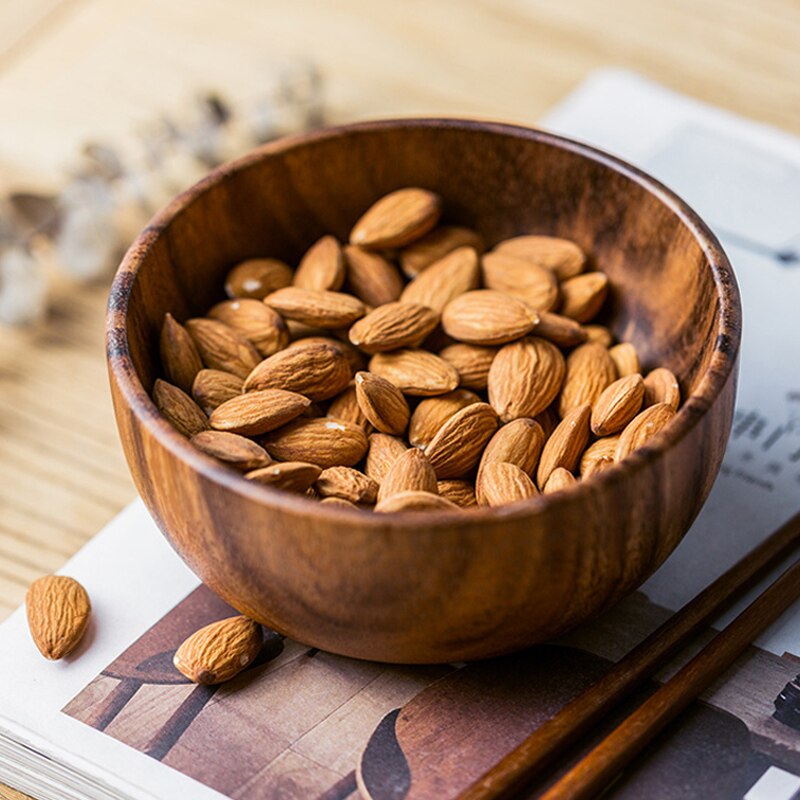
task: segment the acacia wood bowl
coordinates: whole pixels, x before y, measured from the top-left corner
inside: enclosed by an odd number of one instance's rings
[[[128,251],[112,287],[107,324],[108,360],[114,404],[122,442],[138,491],[170,543],[210,588],[242,612],[305,644],[353,657],[404,663],[429,663],[495,656],[551,638],[594,616],[639,586],[676,547],[700,509],[718,472],[731,426],[742,315],[732,267],[708,227],[675,195],[639,170],[592,148],[537,130],[474,121],[407,120],[368,123],[330,129],[273,143],[216,170],[161,211]],[[606,320],[619,339],[633,342],[646,369],[665,365],[679,377],[685,403],[664,432],[619,465],[567,491],[509,507],[458,513],[427,512],[387,515],[337,508],[251,482],[196,450],[161,417],[148,395],[159,372],[158,338],[165,311],[181,319],[202,314],[222,296],[223,279],[230,266],[247,257],[276,256],[293,265],[318,237],[331,232],[345,242],[352,224],[375,199],[391,190],[410,185],[430,188],[444,197],[445,221],[475,227],[490,244],[521,233],[548,233],[576,240],[610,278],[612,289]]]

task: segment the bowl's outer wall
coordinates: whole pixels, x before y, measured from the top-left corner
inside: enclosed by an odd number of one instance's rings
[[[704,502],[719,469],[733,414],[738,344],[738,297],[731,273],[714,274],[708,258],[727,264],[712,241],[701,244],[684,219],[645,183],[540,135],[466,123],[416,125],[401,122],[312,137],[292,147],[271,147],[219,173],[181,199],[142,236],[123,262],[110,303],[109,352],[112,393],[122,441],[137,488],[162,530],[195,572],[215,591],[239,610],[300,641],[349,656],[410,663],[471,659],[508,652],[557,635],[609,606],[645,580],[680,541]],[[525,231],[561,235],[577,240],[609,275],[614,289],[609,320],[618,336],[634,342],[646,367],[666,365],[680,377],[684,394],[694,394],[683,410],[683,434],[668,447],[648,447],[624,465],[563,495],[544,498],[527,513],[516,509],[415,520],[339,511],[248,484],[195,452],[161,419],[132,374],[149,390],[157,374],[157,338],[165,311],[182,319],[202,312],[218,298],[226,269],[246,256],[273,255],[293,263],[316,238],[331,231],[345,241],[351,222],[378,196],[405,185],[422,185],[444,196],[447,220],[476,227],[490,243]],[[721,297],[733,311],[721,336]]]

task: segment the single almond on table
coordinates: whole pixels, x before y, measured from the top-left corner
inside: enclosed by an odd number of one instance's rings
[[[202,431],[191,438],[192,444],[205,454],[217,459],[229,466],[240,471],[248,471],[267,466],[273,462],[265,450],[255,442],[248,438],[237,434],[219,431]]]
[[[392,495],[408,491],[423,491],[438,494],[438,488],[436,475],[432,466],[422,451],[412,447],[397,457],[381,482],[378,492],[378,503]]]
[[[386,434],[375,433],[369,436],[369,447],[365,462],[365,471],[368,476],[381,483],[396,459],[408,449],[408,445],[400,438]]]
[[[187,321],[185,325],[197,348],[206,367],[232,373],[244,379],[260,361],[261,356],[252,343],[229,326],[216,320],[201,318],[195,318]]]
[[[594,342],[602,345],[608,349],[614,344],[614,337],[610,330],[605,326],[597,324],[590,324],[582,326],[586,334],[588,342]]]
[[[589,424],[591,409],[590,405],[586,404],[572,409],[566,414],[559,425],[545,443],[539,462],[537,473],[537,483],[539,487],[543,487],[554,470],[560,466],[571,472],[576,468],[579,459],[586,447],[589,437]]]
[[[472,247],[459,247],[454,250],[427,268],[407,285],[400,296],[402,302],[422,304],[441,314],[447,304],[463,293],[477,289],[480,283],[480,270],[478,254]]]
[[[165,374],[169,381],[187,393],[192,392],[192,385],[196,376],[203,368],[202,360],[193,340],[187,330],[175,320],[171,314],[167,313],[164,318],[160,339],[160,357]]]
[[[496,347],[463,343],[459,342],[448,346],[440,351],[439,355],[456,369],[459,375],[459,385],[464,388],[476,390],[486,389],[490,367],[499,348]]]
[[[280,289],[264,298],[264,303],[286,318],[323,329],[337,329],[347,327],[366,313],[366,308],[360,300],[348,294],[338,292],[307,289],[292,286]]]
[[[668,403],[660,403],[649,407],[642,411],[625,427],[620,436],[615,452],[615,458],[617,462],[621,461],[633,452],[646,444],[650,439],[661,431],[675,416],[675,412]]]
[[[680,388],[676,376],[669,370],[662,367],[651,371],[644,380],[645,392],[644,403],[645,407],[661,403],[666,403],[676,412],[680,404]]]
[[[28,624],[33,641],[42,655],[49,660],[58,660],[73,652],[81,640],[88,626],[91,612],[91,605],[87,592],[79,582],[67,576],[48,575],[36,580],[29,586],[26,596],[26,609]]]
[[[351,326],[348,336],[352,344],[369,353],[374,353],[402,348],[419,346],[438,325],[440,317],[438,313],[427,307],[417,303],[401,302],[391,302],[378,307]]]
[[[462,508],[472,508],[477,506],[475,491],[472,484],[467,480],[450,479],[448,480],[442,480],[437,482],[438,493],[458,506]]]
[[[514,464],[522,469],[527,474],[532,476],[535,472],[545,441],[545,434],[540,424],[532,419],[521,418],[514,420],[499,428],[486,445],[480,460],[478,472],[478,477],[485,467],[494,462]],[[476,480],[477,493],[479,493],[480,482]]]
[[[480,397],[473,392],[465,389],[457,389],[442,395],[422,400],[417,406],[412,414],[409,425],[408,438],[411,445],[424,450],[444,423],[459,410],[471,404],[481,402]]]
[[[497,429],[498,422],[496,413],[489,404],[481,402],[471,404],[457,412],[446,421],[437,432],[425,450],[425,454],[433,467],[438,479],[461,478],[476,465],[486,444]]]
[[[538,235],[522,235],[502,241],[495,246],[494,252],[503,253],[527,260],[539,266],[552,271],[560,282],[580,274],[584,269],[586,262],[586,256],[582,249],[573,241],[552,236]]]
[[[381,197],[364,213],[354,226],[350,235],[350,243],[371,249],[385,249],[405,246],[429,232],[437,223],[442,211],[442,200],[436,193],[420,188],[410,187],[397,190]]]
[[[549,341],[533,336],[503,346],[495,357],[488,375],[488,400],[504,423],[517,418],[534,417],[545,410],[556,399],[564,384],[566,369],[565,360],[560,350]]]
[[[206,626],[190,636],[181,644],[174,656],[173,662],[177,670],[194,683],[205,685],[214,685],[230,680],[251,664],[259,654],[263,643],[263,634],[260,624],[244,616],[236,616],[215,622]]]
[[[582,323],[588,322],[597,315],[605,301],[608,291],[608,278],[603,272],[588,272],[569,279],[561,283],[561,314]]]
[[[552,471],[542,491],[542,494],[549,495],[569,488],[577,483],[577,480],[571,472],[562,467],[559,467]]]
[[[374,427],[364,413],[359,405],[356,392],[356,386],[353,384],[346,388],[343,392],[335,397],[330,404],[324,416],[332,417],[350,422],[358,426],[368,435],[373,432]]]
[[[507,505],[526,500],[539,495],[539,491],[528,474],[514,464],[502,462],[492,462],[485,467],[478,477],[477,494],[480,505],[493,507]]]
[[[335,497],[346,500],[354,504],[374,504],[378,495],[378,483],[373,479],[359,471],[350,467],[337,466],[328,468],[322,471],[314,485],[317,492],[321,497]]]
[[[623,429],[640,411],[644,395],[644,382],[640,374],[636,373],[620,378],[605,389],[593,406],[591,420],[591,428],[594,435],[602,437],[617,433]]]
[[[641,368],[639,359],[635,348],[632,344],[625,342],[613,346],[609,349],[609,353],[616,367],[618,377],[623,377],[640,373]]]
[[[458,373],[450,364],[434,354],[421,349],[401,349],[390,352],[374,354],[369,363],[369,371],[384,378],[389,381],[405,394],[424,397],[440,395],[453,390],[458,386],[459,378]]]
[[[244,382],[241,377],[218,370],[202,369],[195,377],[192,388],[192,396],[200,408],[208,415],[217,407],[228,400],[242,393]]]
[[[289,341],[289,335],[282,317],[275,311],[258,300],[245,298],[224,301],[213,306],[208,312],[208,316],[227,325],[253,344],[261,356],[267,357],[286,347]]]
[[[442,313],[442,329],[450,336],[459,341],[484,345],[494,345],[506,343],[521,338],[531,331],[538,322],[538,314],[527,306],[523,301],[502,292],[491,290],[476,290],[459,295],[447,304]]]
[[[536,336],[548,340],[562,348],[570,348],[586,342],[588,338],[587,330],[576,321],[568,317],[550,312],[539,312],[539,323],[534,331]]]
[[[516,257],[506,252],[493,251],[484,255],[481,260],[483,283],[486,288],[503,292],[522,300],[535,311],[550,311],[558,305],[559,295],[558,283],[553,272],[528,260]]]
[[[383,433],[399,435],[403,433],[408,425],[410,414],[409,406],[402,393],[394,384],[378,375],[367,372],[358,372],[355,377],[355,389],[358,405],[365,416],[376,429]]]
[[[253,436],[266,433],[280,427],[305,412],[312,402],[308,398],[298,393],[279,389],[264,389],[243,394],[229,400],[217,407],[210,416],[211,427],[215,430]]]
[[[593,406],[607,387],[617,379],[616,368],[607,349],[599,344],[590,342],[576,348],[566,359],[566,371],[559,401],[559,412],[562,418],[571,410],[585,404]]]
[[[598,439],[588,447],[587,447],[582,456],[580,462],[579,470],[581,477],[585,479],[614,465],[616,447],[619,440],[619,434]]]
[[[413,278],[428,267],[459,247],[467,246],[472,248],[480,254],[484,251],[485,245],[480,235],[475,231],[468,228],[457,226],[442,226],[435,229],[402,250],[399,255],[399,259],[401,268],[408,278]]]
[[[208,419],[199,407],[187,394],[177,387],[158,378],[153,387],[153,401],[163,416],[181,433],[189,438],[200,432],[209,429]]]
[[[300,418],[268,434],[261,443],[270,455],[278,461],[303,461],[317,464],[324,469],[335,466],[354,466],[363,458],[367,450],[368,444],[366,436],[361,428],[349,422],[329,417],[321,418]]]
[[[280,463],[275,463],[248,472],[243,476],[249,480],[283,490],[302,494],[312,486],[321,474],[322,470],[320,466],[312,463],[300,461],[287,461]]]
[[[293,277],[293,272],[290,267],[280,260],[272,258],[256,258],[243,261],[229,271],[225,283],[225,290],[227,295],[232,298],[249,298],[261,300],[273,291],[291,285]]]
[[[330,235],[325,235],[312,245],[302,258],[298,267],[293,276],[293,285],[300,288],[324,291],[338,291],[343,286],[346,274],[344,257],[341,245],[335,237]]]
[[[460,507],[445,497],[425,491],[407,491],[392,495],[381,501],[375,507],[375,511],[381,513],[434,511],[461,511]]]
[[[288,349],[315,344],[325,344],[336,348],[342,351],[346,358],[350,366],[352,374],[366,368],[367,362],[366,356],[357,348],[348,341],[344,339],[335,338],[332,336],[313,335],[309,336],[304,336],[290,342],[287,346]]]
[[[344,247],[347,281],[350,291],[369,306],[378,306],[395,301],[400,297],[404,287],[404,282],[398,268],[381,255],[352,245],[348,245]]]

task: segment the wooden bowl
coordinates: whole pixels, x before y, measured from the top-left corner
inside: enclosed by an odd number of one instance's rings
[[[170,543],[210,588],[242,612],[305,644],[353,657],[404,663],[442,662],[494,656],[546,640],[599,613],[641,584],[675,548],[699,511],[718,472],[732,420],[740,336],[740,303],[731,265],[706,225],[674,194],[638,170],[597,150],[547,133],[508,125],[448,120],[366,122],[272,143],[216,171],[173,201],[141,234],[125,257],[112,287],[107,325],[108,360],[116,416],[125,453],[140,494]],[[379,195],[410,184],[426,187],[444,196],[446,220],[476,227],[489,243],[529,231],[574,238],[609,276],[613,287],[608,322],[619,337],[635,344],[645,368],[664,365],[678,375],[686,401],[665,432],[622,464],[565,492],[510,507],[463,513],[405,513],[388,516],[332,507],[252,483],[196,450],[160,416],[148,395],[159,372],[157,340],[165,311],[181,319],[202,313],[221,296],[225,272],[240,259],[270,254],[295,265],[307,247],[326,232],[345,240],[354,221]]]

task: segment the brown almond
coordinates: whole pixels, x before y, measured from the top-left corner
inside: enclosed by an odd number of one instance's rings
[[[438,493],[437,481],[434,469],[422,451],[415,448],[410,448],[396,458],[381,482],[378,494],[378,503],[392,495],[407,491],[423,491],[435,494]]]
[[[410,187],[394,191],[377,200],[361,217],[354,226],[350,235],[351,244],[373,249],[382,249],[406,246],[430,231],[437,223],[442,211],[442,200],[436,193],[420,188]]]
[[[249,480],[283,490],[303,494],[310,488],[321,474],[322,470],[318,465],[306,462],[287,461],[273,464],[247,472],[244,477]]]
[[[386,434],[376,433],[369,436],[369,448],[365,463],[365,473],[380,484],[396,459],[409,448],[402,439]]]
[[[640,362],[635,347],[631,344],[626,342],[613,346],[609,349],[609,353],[615,365],[618,377],[624,377],[640,373]]]
[[[539,323],[535,330],[536,336],[552,342],[562,348],[570,348],[581,344],[587,341],[588,335],[584,327],[574,320],[559,314],[548,312],[539,312]]]
[[[208,313],[209,317],[224,323],[252,343],[262,357],[267,357],[287,346],[289,342],[289,335],[284,322],[279,314],[259,300],[245,298],[224,301],[213,306]]]
[[[438,493],[458,506],[462,508],[473,508],[477,506],[477,502],[475,492],[471,483],[465,480],[451,479],[437,482]]]
[[[483,284],[486,288],[506,293],[524,301],[528,306],[537,311],[550,311],[555,308],[559,300],[559,292],[558,283],[553,272],[530,261],[519,258],[507,253],[495,251],[484,255],[481,260]]]
[[[644,395],[644,382],[640,374],[636,373],[620,378],[608,386],[602,393],[593,406],[591,418],[591,428],[593,433],[600,437],[611,435],[621,431],[640,411]]]
[[[457,342],[442,349],[439,353],[440,357],[452,365],[459,374],[459,385],[464,388],[476,390],[484,390],[487,386],[488,376],[490,367],[499,348],[495,347]]]
[[[187,321],[185,326],[192,337],[206,367],[229,372],[244,379],[262,359],[253,344],[227,325],[216,320],[197,318]]]
[[[582,249],[573,241],[557,237],[541,235],[523,235],[499,242],[494,248],[496,252],[508,254],[528,261],[552,271],[559,281],[567,280],[580,274],[584,269],[586,262],[586,256]]]
[[[367,439],[362,429],[352,423],[329,417],[321,418],[300,418],[267,435],[262,443],[270,456],[280,461],[304,461],[314,463],[324,469],[334,466],[354,466],[365,456],[368,445]]]
[[[481,473],[478,478],[477,496],[481,505],[493,507],[502,506],[526,500],[539,495],[539,491],[527,473],[514,464],[502,462],[491,462]]]
[[[264,434],[281,426],[304,413],[312,402],[306,397],[297,393],[280,389],[265,389],[245,393],[231,399],[217,407],[210,416],[210,423],[213,430],[224,431],[249,436]]]
[[[480,283],[480,270],[478,254],[472,247],[459,247],[430,266],[407,285],[400,296],[402,302],[422,304],[441,314],[447,304],[463,293],[477,289]]]
[[[232,298],[249,298],[260,300],[272,292],[284,287],[288,286],[292,283],[293,273],[290,267],[283,262],[273,258],[256,258],[243,261],[229,271],[225,283],[225,290],[227,295]]]
[[[161,413],[180,433],[189,438],[209,427],[208,420],[196,403],[184,392],[176,386],[157,378],[153,390],[153,401]]]
[[[401,251],[399,255],[399,259],[401,268],[408,278],[413,278],[426,269],[431,265],[459,247],[470,247],[480,254],[485,250],[484,241],[478,233],[468,228],[456,226],[442,226],[435,229]]]
[[[88,594],[82,585],[74,579],[66,576],[49,575],[40,578],[31,583],[26,593],[26,609],[28,624],[33,641],[42,655],[49,660],[58,660],[73,652],[81,640],[88,626],[91,613],[91,606]]]
[[[440,395],[453,390],[458,386],[459,378],[458,373],[450,364],[434,354],[424,350],[414,349],[401,349],[391,352],[374,354],[369,363],[369,371],[381,376],[393,384],[405,394],[424,397]]]
[[[408,439],[411,445],[424,450],[444,423],[459,410],[471,404],[481,402],[480,396],[471,391],[460,388],[445,394],[423,400],[416,406],[409,423]]]
[[[441,511],[461,511],[460,507],[445,497],[425,491],[408,491],[395,494],[383,500],[376,505],[374,511],[381,513],[406,512]]]
[[[485,467],[492,463],[512,463],[519,467],[527,474],[532,476],[535,472],[545,441],[545,434],[540,424],[532,419],[519,418],[514,420],[499,428],[486,445],[481,458],[478,471],[478,477]],[[476,486],[481,484],[476,480]]]
[[[351,292],[369,306],[378,306],[395,301],[400,297],[404,287],[404,282],[398,268],[382,256],[352,245],[347,245],[344,249],[345,259],[347,267],[347,281]]]
[[[608,327],[596,324],[590,324],[582,326],[586,334],[588,342],[592,342],[600,344],[609,349],[614,344],[614,337]]]
[[[379,432],[398,435],[402,434],[408,425],[410,414],[410,409],[402,393],[394,384],[378,375],[367,372],[359,372],[355,377],[355,388],[358,405],[365,416]]]
[[[644,403],[645,407],[661,403],[666,403],[676,412],[680,404],[680,388],[676,376],[668,369],[661,367],[651,371],[644,380],[645,392]]]
[[[235,469],[242,471],[250,471],[267,466],[271,463],[271,459],[265,450],[252,440],[237,434],[211,430],[201,432],[192,437],[191,442],[197,449]]]
[[[586,404],[572,409],[566,414],[553,433],[546,441],[540,458],[537,473],[537,483],[539,487],[543,487],[554,470],[560,466],[572,472],[576,468],[579,459],[586,447],[589,436],[589,421],[592,407]]]
[[[217,407],[231,398],[241,394],[244,382],[240,377],[224,371],[204,369],[196,375],[192,388],[192,396],[200,408],[208,415]]]
[[[488,375],[488,400],[504,423],[516,418],[533,417],[545,410],[557,397],[564,383],[566,371],[565,360],[560,350],[551,342],[532,336],[502,347],[495,357]]]
[[[461,478],[476,465],[486,444],[497,429],[497,415],[490,405],[481,402],[469,405],[457,412],[446,421],[437,432],[425,450],[425,454],[433,467],[438,479]]]
[[[633,452],[643,446],[669,423],[676,413],[668,403],[660,403],[649,407],[642,411],[625,427],[620,436],[615,452],[615,458],[617,462],[621,461]]]
[[[312,336],[302,337],[290,342],[287,346],[289,348],[305,346],[311,344],[325,344],[333,346],[341,350],[347,359],[353,374],[366,368],[367,362],[365,355],[348,341],[328,336],[314,335]]]
[[[192,391],[192,385],[196,376],[203,368],[202,360],[194,342],[187,330],[171,316],[168,312],[164,319],[160,339],[160,352],[161,362],[168,380],[188,394]]]
[[[343,286],[346,273],[344,255],[340,244],[334,236],[325,235],[312,245],[302,258],[298,267],[293,276],[293,285],[300,288],[324,291],[338,291]]]
[[[295,320],[285,319],[284,321],[289,335],[290,345],[300,340],[308,338],[330,338],[331,331],[314,326],[308,325]]]
[[[593,406],[606,388],[616,379],[616,368],[606,348],[599,344],[590,342],[575,349],[566,359],[566,372],[559,402],[559,412],[562,418],[571,410],[585,404]]]
[[[246,378],[244,388],[245,392],[273,388],[296,392],[304,395],[314,401],[321,401],[337,395],[346,388],[352,377],[349,363],[342,350],[337,346],[325,343],[293,346],[277,353],[262,361]]]
[[[353,510],[359,510],[357,505],[345,499],[337,497],[325,497],[321,499],[321,504],[336,506]]]
[[[602,272],[590,272],[569,279],[561,283],[561,314],[582,323],[588,322],[598,314],[604,303],[608,292],[608,277]]]
[[[549,495],[570,488],[576,484],[577,480],[571,472],[562,467],[558,467],[552,471],[542,491],[542,494]]]
[[[205,685],[219,684],[229,680],[236,676],[254,661],[261,649],[263,641],[263,631],[258,623],[244,616],[236,616],[215,622],[202,628],[184,641],[175,653],[173,661],[177,670],[194,683]]]
[[[587,447],[581,458],[579,470],[581,477],[585,479],[614,465],[616,447],[619,439],[618,435],[600,438]]]
[[[502,292],[491,290],[476,290],[462,294],[451,301],[442,311],[442,329],[450,336],[459,341],[484,345],[498,345],[516,340],[530,332],[538,322],[538,315],[520,300]]]
[[[350,422],[358,426],[368,435],[374,430],[374,427],[364,413],[359,405],[357,397],[355,384],[352,384],[332,400],[325,415]]]
[[[346,500],[354,504],[374,504],[378,495],[378,482],[359,471],[350,467],[337,466],[324,469],[315,483],[316,492],[323,498],[334,497]]]
[[[431,309],[416,303],[390,302],[376,308],[354,324],[349,331],[349,339],[352,344],[369,353],[374,353],[421,345],[438,324],[440,315]]]
[[[291,286],[276,291],[264,298],[264,302],[284,317],[323,329],[337,329],[347,327],[366,313],[366,309],[363,303],[352,295],[336,292],[307,289]]]

